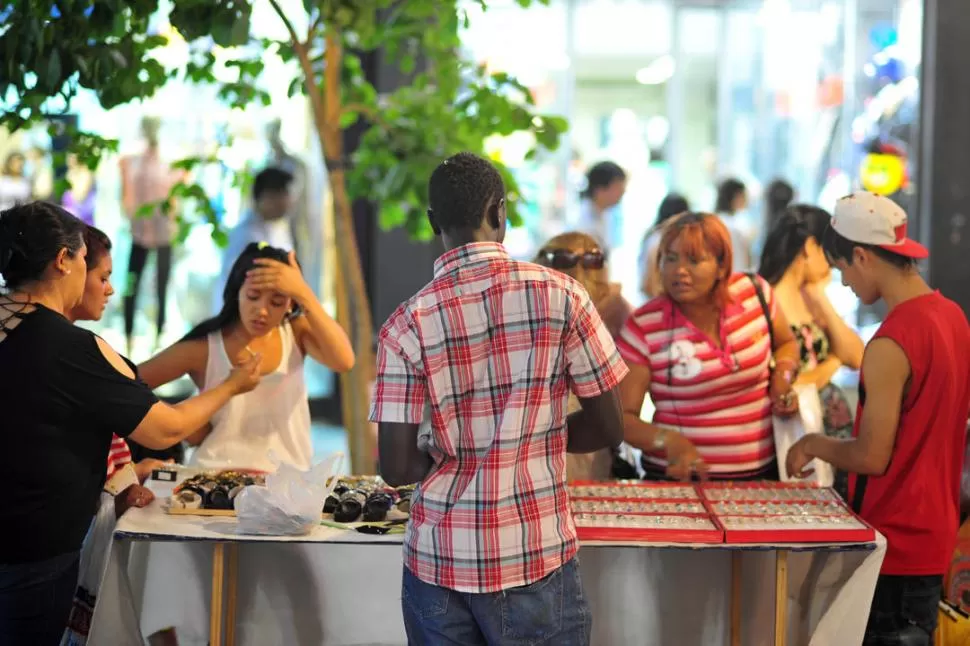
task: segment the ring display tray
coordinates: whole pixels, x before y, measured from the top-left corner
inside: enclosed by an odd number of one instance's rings
[[[870,542],[875,540],[875,530],[852,512],[833,489],[820,487],[810,484],[770,482],[748,482],[742,483],[716,482],[701,485],[697,488],[706,501],[714,522],[724,530],[725,542],[730,544],[759,543],[809,543]]]
[[[784,543],[834,543],[871,542],[875,540],[875,530],[854,514],[831,488],[822,488],[811,484],[768,482],[715,482],[692,484],[619,481],[615,482],[575,482],[570,485],[571,504],[580,540],[635,542],[761,544]]]
[[[723,532],[711,519],[708,508],[693,486],[673,483],[648,483],[637,481],[604,482],[576,482],[570,489],[578,537],[582,540],[629,542],[703,543],[717,544],[723,542]]]

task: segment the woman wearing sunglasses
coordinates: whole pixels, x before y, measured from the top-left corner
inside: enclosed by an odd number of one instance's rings
[[[799,365],[799,347],[769,285],[763,278],[732,272],[731,234],[715,214],[685,213],[671,220],[660,239],[658,266],[664,292],[634,312],[624,327],[617,345],[631,370],[621,386],[626,442],[643,450],[643,465],[649,479],[688,479],[695,475],[726,479],[778,479],[772,427],[772,413],[789,416],[798,410],[792,387]],[[642,421],[640,414],[646,394],[657,408],[652,422]]]
[[[620,285],[609,283],[605,254],[593,237],[585,233],[571,232],[554,237],[543,246],[536,256],[536,263],[562,272],[577,280],[585,287],[605,325],[615,339],[632,310],[631,305],[620,295]],[[608,448],[589,454],[567,454],[567,477],[569,481],[584,480],[606,480],[612,476],[614,461],[614,450]],[[576,396],[571,396],[569,402],[569,414],[581,410]]]
[[[555,237],[548,241],[538,253],[535,262],[544,266],[555,269],[570,276],[584,285],[606,326],[616,339],[632,310],[630,304],[622,297],[620,283],[609,283],[606,262],[606,254],[592,236],[578,232],[568,232]]]

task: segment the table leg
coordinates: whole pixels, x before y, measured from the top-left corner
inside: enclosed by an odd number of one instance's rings
[[[235,640],[236,615],[237,597],[238,565],[238,544],[231,542],[228,546],[228,561],[227,566],[228,572],[225,603],[226,607],[226,635],[225,646],[235,646]]]
[[[742,575],[742,553],[738,551],[733,551],[731,559],[731,587],[730,610],[730,646],[741,646],[742,591],[741,593]]]
[[[222,543],[215,543],[213,557],[212,584],[210,607],[210,631],[209,646],[222,646],[223,630],[223,613],[224,607],[223,598],[225,578],[225,567],[226,545]]]
[[[776,586],[775,609],[775,646],[786,646],[788,625],[787,616],[788,612],[788,560],[789,552],[785,550],[778,550],[776,554]]]

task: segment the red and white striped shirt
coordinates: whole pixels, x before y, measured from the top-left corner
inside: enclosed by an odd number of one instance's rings
[[[113,475],[127,464],[132,462],[132,455],[129,447],[126,441],[117,435],[113,435],[107,460],[107,474],[106,478],[110,479]]]
[[[621,333],[618,346],[626,362],[648,367],[651,371],[650,396],[656,409],[653,423],[678,430],[693,442],[714,476],[737,477],[755,475],[765,470],[775,459],[769,386],[771,348],[768,324],[751,279],[746,274],[734,274],[729,285],[730,302],[720,317],[720,343],[716,344],[686,318],[672,300],[663,295],[653,299],[634,312]],[[763,278],[757,277],[773,319],[777,310],[773,290]],[[667,466],[662,454],[644,453],[646,461],[659,467]]]
[[[451,250],[436,261],[433,281],[391,315],[379,334],[377,380],[371,414],[371,421],[421,424],[426,402],[430,402],[434,466],[413,496],[404,548],[405,566],[420,580],[460,592],[485,593],[531,584],[552,573],[575,556],[578,546],[566,488],[567,403],[570,392],[588,399],[614,388],[628,372],[586,291],[574,280],[551,269],[512,260],[500,244],[478,243]]]

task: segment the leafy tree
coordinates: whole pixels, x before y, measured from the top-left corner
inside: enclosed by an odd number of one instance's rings
[[[71,101],[83,90],[91,91],[104,109],[149,97],[172,79],[217,86],[219,97],[233,107],[244,108],[256,101],[268,106],[273,99],[259,83],[267,57],[274,56],[299,65],[290,85],[290,97],[300,92],[308,99],[324,159],[333,200],[339,274],[337,289],[338,320],[351,336],[358,358],[357,367],[342,378],[343,414],[350,438],[355,472],[372,470],[374,447],[367,431],[368,378],[373,364],[373,324],[352,223],[351,201],[360,198],[376,201],[382,227],[404,227],[412,236],[424,240],[432,235],[424,214],[426,181],[437,162],[460,149],[483,153],[485,137],[525,131],[533,134],[538,148],[555,149],[566,124],[561,118],[537,114],[530,92],[509,74],[492,72],[461,57],[459,28],[468,21],[466,5],[488,6],[486,0],[302,0],[302,16],[286,12],[278,0],[171,0],[168,21],[190,45],[190,62],[178,69],[166,69],[152,54],[168,40],[151,29],[162,3],[158,0],[19,0],[0,10],[0,94],[8,103],[0,123],[13,131],[34,126],[70,109]],[[410,82],[394,91],[380,94],[364,75],[360,57],[376,50],[399,66]],[[72,132],[71,152],[93,170],[105,153],[117,150],[117,143],[91,132]],[[254,1],[268,2],[289,34],[283,41],[253,37],[251,22]],[[185,182],[173,188],[170,197],[190,200],[220,238],[216,215],[200,185]],[[344,130],[360,122],[366,127],[358,147],[349,157],[344,150]],[[224,67],[233,71],[231,80],[217,80],[215,46],[232,55]],[[517,186],[509,173],[500,166],[509,188],[510,218],[516,223]],[[192,157],[175,164],[188,170],[207,160]],[[524,8],[533,0],[516,0]]]

